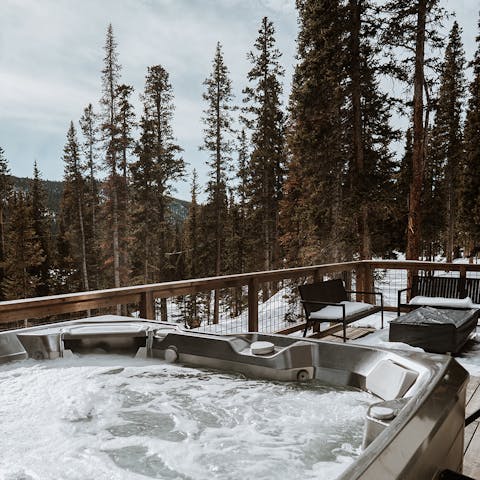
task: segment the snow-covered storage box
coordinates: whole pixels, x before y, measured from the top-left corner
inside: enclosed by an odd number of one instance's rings
[[[474,309],[459,310],[455,309],[438,309],[430,307],[421,307],[390,322],[389,341],[406,343],[410,345],[419,347],[429,352],[438,353],[444,353],[448,352],[455,353],[459,352],[468,339],[470,334],[476,327],[480,310]]]

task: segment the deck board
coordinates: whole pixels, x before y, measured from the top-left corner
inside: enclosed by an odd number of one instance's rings
[[[466,401],[467,405],[475,391],[480,385],[480,377],[470,377],[469,383],[467,384]]]
[[[310,338],[320,338],[324,340],[339,342],[343,342],[343,336],[342,325],[333,327],[323,332],[319,332],[316,334],[310,336]],[[352,340],[360,338],[376,330],[369,327],[347,327],[346,332],[347,341]]]
[[[466,413],[466,418],[474,412],[480,409],[480,378],[476,377],[472,377],[469,382],[469,386],[472,385],[469,390],[467,386]]]
[[[480,478],[480,418],[470,424],[465,430],[464,445],[464,460],[463,473],[468,476],[474,478]],[[480,377],[471,377],[468,386],[467,384],[466,411],[466,417],[468,416],[480,408]]]

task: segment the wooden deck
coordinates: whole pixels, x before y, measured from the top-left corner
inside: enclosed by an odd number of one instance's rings
[[[341,324],[337,324],[325,331],[314,334],[309,336],[309,338],[320,338],[324,340],[339,342],[343,342],[343,333]],[[357,339],[365,336],[375,331],[375,328],[365,327],[346,327],[346,333],[347,341]]]
[[[465,428],[464,461],[463,474],[476,479],[480,477],[480,419],[478,419]],[[480,408],[480,377],[471,377],[467,389],[467,393],[466,418]]]

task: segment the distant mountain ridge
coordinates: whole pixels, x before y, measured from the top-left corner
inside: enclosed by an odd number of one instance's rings
[[[47,207],[55,213],[59,213],[61,200],[63,192],[63,181],[57,181],[45,180],[41,179],[41,182],[47,194]],[[32,178],[21,177],[17,177],[12,175],[11,177],[15,190],[25,192],[29,190],[30,183],[32,182]]]
[[[63,186],[63,181],[54,181],[41,179],[41,182],[47,194],[47,207],[56,214],[60,213],[60,208],[64,185]],[[170,206],[172,214],[176,220],[183,222],[187,218],[190,202],[178,199],[172,197]],[[28,191],[31,180],[30,178],[12,176],[11,177],[15,189],[19,191]]]

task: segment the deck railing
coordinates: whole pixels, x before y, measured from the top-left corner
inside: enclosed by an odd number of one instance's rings
[[[242,317],[245,321],[239,328],[250,331],[264,331],[288,333],[301,329],[304,322],[299,306],[295,299],[296,295],[295,285],[306,281],[319,280],[341,276],[357,290],[370,290],[374,288],[383,291],[387,309],[394,309],[396,305],[396,291],[407,286],[408,272],[435,272],[442,275],[480,276],[480,264],[426,262],[422,261],[383,261],[358,261],[225,276],[186,280],[77,293],[0,302],[0,329],[15,322],[15,326],[33,324],[39,319],[55,316],[60,320],[62,315],[84,312],[97,311],[119,305],[133,305],[141,318],[154,319],[158,317],[156,310],[157,299],[169,299],[219,290],[237,289],[245,299]],[[269,299],[265,295],[266,290],[269,294],[281,292],[290,292],[289,300],[282,300],[283,304],[290,304],[293,318],[272,303],[270,310],[263,308]],[[225,316],[220,316],[219,325],[202,325],[206,330],[226,333],[233,331],[234,317],[228,330]]]

